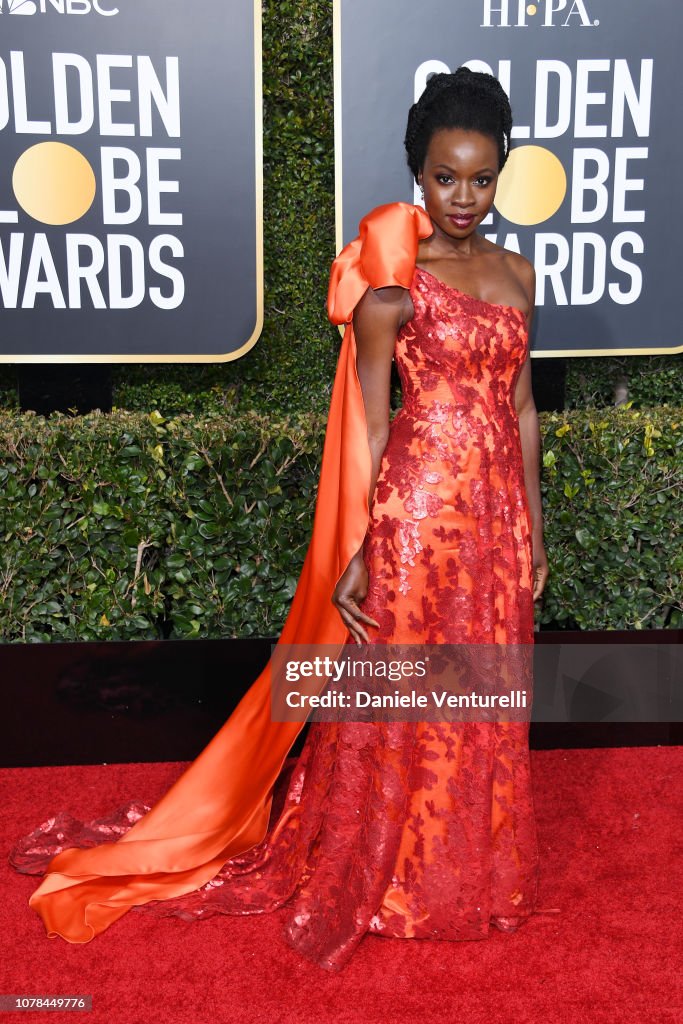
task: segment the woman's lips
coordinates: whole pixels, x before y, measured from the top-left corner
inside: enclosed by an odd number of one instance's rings
[[[474,219],[474,215],[448,215],[448,219],[452,221],[457,227],[465,227],[469,226]]]

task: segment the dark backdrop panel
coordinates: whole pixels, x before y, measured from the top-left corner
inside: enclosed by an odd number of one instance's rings
[[[269,659],[272,639],[242,640],[216,640],[0,645],[0,677],[2,681],[3,742],[0,757],[1,767],[193,760],[213,737]],[[536,643],[543,647],[543,679],[534,680],[539,707],[553,701],[558,684],[565,687],[558,658],[558,672],[553,672],[554,652],[571,641],[581,646],[584,679],[569,682],[574,697],[568,706],[576,711],[587,707],[592,718],[601,712],[595,697],[596,678],[610,684],[622,698],[625,710],[638,705],[642,685],[648,682],[638,665],[649,662],[644,652],[652,645],[661,645],[661,655],[670,656],[679,644],[675,665],[680,663],[681,631],[650,631],[638,633],[538,633]],[[683,743],[683,723],[658,721],[532,721],[530,739],[532,747],[605,746],[675,744]],[[617,662],[610,681],[604,667],[604,644],[613,644]],[[626,645],[632,645],[634,671],[623,671]],[[589,644],[596,645],[596,659],[585,658]],[[614,713],[614,701],[604,705],[604,718]],[[305,736],[301,734],[293,751],[299,750]]]
[[[538,304],[532,347],[533,355],[570,355],[671,352],[683,350],[681,323],[674,298],[678,285],[677,251],[682,198],[673,181],[683,156],[683,137],[672,113],[672,103],[680,90],[677,43],[683,33],[683,5],[664,0],[625,5],[621,0],[542,0],[535,4],[514,0],[378,0],[335,0],[337,43],[338,244],[345,244],[356,235],[360,218],[379,203],[420,200],[405,162],[403,142],[409,106],[420,96],[429,72],[454,70],[462,64],[496,74],[510,96],[515,125],[507,174],[513,199],[502,212],[496,208],[482,231],[504,247],[518,249],[537,266]],[[550,196],[557,183],[547,166],[560,164],[567,183],[558,208],[534,224],[521,223],[526,196]]]
[[[116,15],[61,13],[48,4],[29,16],[10,16],[7,2],[0,19],[0,300],[4,309],[0,359],[7,362],[220,360],[233,357],[256,341],[262,322],[260,5],[253,0],[204,0],[200,7],[180,0],[120,0]],[[58,143],[72,148],[87,161],[95,175],[96,193],[90,209],[71,223],[51,223],[29,203],[21,206],[13,186],[17,162],[32,146]],[[130,173],[143,200],[132,222],[115,223],[131,206],[130,194],[121,186],[107,205],[105,167],[113,149],[121,151],[114,161],[114,175],[121,180]],[[47,147],[37,161],[36,180],[24,188],[32,199],[37,191],[78,189],[80,185],[57,180],[53,155]],[[91,287],[73,285],[76,264],[85,265],[102,256],[104,266],[96,273],[105,308],[97,308]],[[64,89],[69,122],[84,120],[88,130],[70,132],[65,122],[58,123],[58,97]],[[166,183],[157,201],[147,202],[157,158],[160,178]],[[59,72],[59,54],[74,55],[64,73]],[[132,297],[130,309],[113,298],[118,291]],[[27,291],[27,279],[49,286]],[[148,92],[152,93],[150,125],[146,113]],[[153,297],[157,288],[170,308]],[[79,257],[74,248],[79,235],[82,242]]]

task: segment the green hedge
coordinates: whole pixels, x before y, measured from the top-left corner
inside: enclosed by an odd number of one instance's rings
[[[674,405],[683,405],[683,353],[669,355],[567,358],[567,374],[565,404],[567,408],[601,408],[615,405],[615,385],[625,383],[629,401],[634,408],[650,408],[665,404]]]
[[[589,629],[639,629],[683,626],[683,533],[680,528],[683,499],[683,407],[665,407],[643,411],[627,408],[542,415],[544,439],[542,487],[549,558],[553,575],[544,604],[543,621],[570,628]]]
[[[253,413],[236,420],[215,416],[199,421],[187,416],[165,421],[162,416],[119,412],[111,416],[49,417],[0,415],[0,531],[2,535],[0,606],[0,634],[4,641],[35,641],[272,635],[280,631],[305,552],[310,512],[314,499],[323,421],[314,417],[277,422]]]
[[[277,636],[280,631],[301,569],[310,533],[326,417],[298,414],[276,420],[253,412],[239,417],[214,414],[201,421],[186,415],[172,418],[119,411],[111,416],[49,417],[0,415],[0,634],[4,642],[211,637]],[[543,483],[547,547],[553,575],[544,605],[537,613],[541,624],[587,629],[682,626],[683,537],[672,514],[683,498],[683,408],[643,412],[625,409],[596,414],[580,412],[541,416],[544,445]]]

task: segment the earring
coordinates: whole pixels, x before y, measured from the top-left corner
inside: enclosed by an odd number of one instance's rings
[[[421,184],[420,188],[421,198],[423,202],[424,200],[424,188]]]

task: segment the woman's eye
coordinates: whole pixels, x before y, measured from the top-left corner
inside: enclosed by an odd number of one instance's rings
[[[490,184],[492,179],[488,177],[482,177],[484,178],[480,178],[476,179],[477,183],[481,185],[482,187],[486,187]]]
[[[448,175],[439,175],[436,180],[443,184],[444,183],[449,183],[453,181],[452,177]]]

